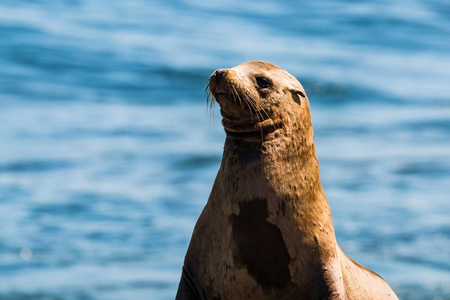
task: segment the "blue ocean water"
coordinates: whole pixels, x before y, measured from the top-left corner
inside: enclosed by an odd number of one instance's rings
[[[68,0],[0,0],[0,299],[174,299],[183,260],[195,222],[207,199],[220,164],[224,135],[217,108],[210,116],[204,95],[206,81],[215,69],[231,67],[249,60],[266,60],[285,68],[302,82],[310,99],[317,152],[320,164],[322,183],[331,206],[338,243],[348,255],[383,276],[402,299],[450,299],[450,3],[443,0],[355,1],[232,1]]]

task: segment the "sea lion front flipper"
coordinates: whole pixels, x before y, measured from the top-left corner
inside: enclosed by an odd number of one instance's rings
[[[178,289],[175,300],[203,300],[204,298],[202,297],[198,287],[198,283],[197,281],[186,266],[183,266],[182,273]]]

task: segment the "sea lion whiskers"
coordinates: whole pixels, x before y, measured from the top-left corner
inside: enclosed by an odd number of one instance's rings
[[[233,90],[239,98],[239,100],[243,99],[247,106],[251,116],[253,117],[253,113],[255,114],[259,124],[263,123],[266,120],[271,119],[264,107],[259,103],[259,99],[250,96],[251,94],[250,90],[244,85],[239,85],[239,89],[240,93],[239,93],[237,88],[233,85]],[[264,141],[264,137],[263,126],[259,126],[261,137],[261,143],[265,142]],[[273,128],[276,129],[276,127]]]
[[[254,108],[255,111],[261,116],[260,121],[260,123],[263,123],[264,121],[271,120],[273,121],[272,117],[271,117],[267,111],[261,104],[259,101],[259,98],[253,99],[247,95],[244,97],[247,97],[248,101],[251,103]],[[278,129],[279,128],[277,123],[273,122],[272,126],[274,130]],[[261,132],[262,130],[262,126],[260,126]],[[264,113],[265,117],[263,115]]]
[[[206,84],[205,91],[205,95],[207,103],[207,111],[209,108],[210,115],[210,119],[211,119],[213,115],[213,111],[215,104],[215,99],[210,89],[210,80],[208,80]]]
[[[253,109],[258,118],[258,122],[263,122],[265,119],[269,119],[270,117],[264,107],[262,107],[261,103],[257,102],[260,100],[258,98],[254,98],[249,96],[251,93],[249,89],[244,86],[239,89],[243,90],[242,95],[245,101],[251,106],[250,111]],[[266,118],[263,116],[263,112],[266,117]]]
[[[246,95],[244,95],[245,102],[248,104],[250,112],[251,112],[252,115],[252,108],[254,110],[259,122],[263,122],[264,120],[264,118],[261,113],[256,107],[255,103],[252,102],[250,97],[249,97]],[[261,143],[263,143],[264,139],[263,131],[262,127],[260,127],[261,139]],[[266,114],[267,116],[267,113]]]
[[[260,113],[262,117],[262,121],[270,119],[272,119],[272,118],[267,111],[261,104],[258,100],[254,100],[256,108]],[[274,129],[276,129],[278,128],[274,122],[273,127],[274,125]],[[262,115],[263,112],[266,117],[265,119]]]
[[[247,95],[247,93],[249,93],[248,89],[244,86],[245,87],[239,86],[240,90],[244,89],[246,93],[239,93],[238,90],[235,85],[232,85],[232,93],[234,101],[239,103],[243,109],[245,109],[244,104],[246,105],[250,114],[252,120],[254,113],[259,122],[257,123],[263,122],[264,118],[260,110],[257,109],[256,105],[253,101],[252,103],[252,98]],[[261,144],[264,140],[263,129],[260,126],[261,140]],[[265,111],[265,113],[268,118],[268,115]],[[238,101],[235,101],[237,97]]]
[[[259,103],[257,103],[256,99],[255,101],[251,101],[254,100],[246,94],[243,95],[246,102],[247,103],[252,107],[249,107],[250,112],[251,111],[253,107],[253,111],[254,110],[259,122],[260,123],[264,121],[265,119],[262,113],[263,112],[269,120],[269,118],[270,118],[268,114],[265,110],[265,109],[261,107]],[[263,129],[264,128],[260,127],[261,141],[262,144],[264,141],[264,136]],[[259,110],[258,108],[259,106]]]
[[[266,120],[272,119],[267,110],[264,106],[260,98],[258,97],[252,97],[252,94],[247,86],[242,86],[244,87],[240,87],[243,91],[243,93],[244,99],[250,103],[256,113],[260,116],[259,121],[259,122],[263,122]],[[274,121],[273,126],[274,130],[278,129],[279,128],[275,122]],[[270,102],[275,103],[275,100]]]
[[[260,114],[256,108],[255,104],[252,102],[250,97],[248,97],[246,93],[242,93],[242,97],[244,98],[244,102],[246,103],[252,117],[254,112],[259,122],[260,122],[263,120],[263,116]]]
[[[232,93],[234,102],[238,102],[243,109],[245,109],[244,104],[240,96],[239,95],[238,91],[236,90],[235,86],[232,86]],[[248,105],[247,102],[246,104]]]

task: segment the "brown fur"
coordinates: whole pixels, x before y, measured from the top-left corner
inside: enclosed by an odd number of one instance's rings
[[[233,68],[214,72],[210,79],[209,88],[212,95],[220,105],[225,130],[227,134],[221,166],[208,201],[196,224],[187,254],[178,292],[177,299],[398,299],[382,278],[348,258],[339,247],[336,241],[330,210],[320,182],[318,161],[315,153],[309,103],[302,86],[296,79],[284,70],[270,63],[256,61],[245,63]]]

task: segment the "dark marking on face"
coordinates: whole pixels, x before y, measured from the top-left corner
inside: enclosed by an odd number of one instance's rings
[[[247,268],[249,274],[261,285],[266,288],[284,288],[290,281],[289,264],[290,258],[280,230],[276,225],[269,223],[266,219],[268,215],[266,199],[256,199],[246,202],[241,202],[240,207],[240,215],[231,215],[232,227],[232,243],[233,259],[236,266],[240,268]]]

